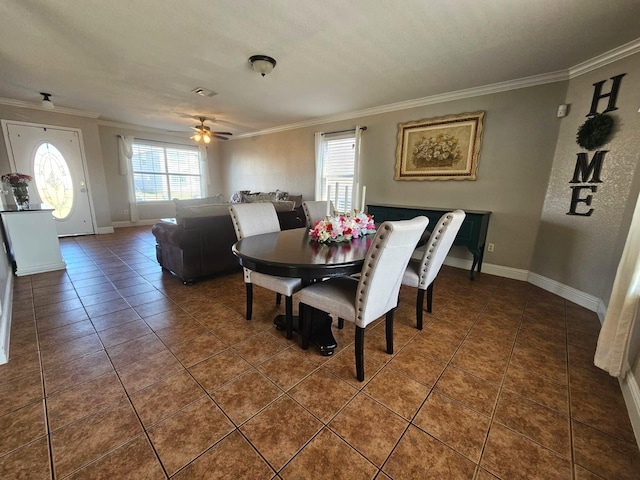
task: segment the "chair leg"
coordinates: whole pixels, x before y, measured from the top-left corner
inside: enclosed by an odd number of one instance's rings
[[[276,305],[278,305],[278,307],[281,303],[282,294],[278,293],[276,293]]]
[[[252,308],[253,292],[252,283],[246,283],[246,320],[251,320],[252,316]]]
[[[365,376],[364,373],[364,335],[365,329],[356,325],[355,340],[355,351],[356,373],[357,380],[361,382],[364,381]]]
[[[422,330],[423,326],[423,310],[425,291],[426,290],[418,289],[417,293],[416,308],[416,313],[417,329]]]
[[[287,296],[285,299],[285,316],[286,338],[291,340],[293,336],[292,332],[293,330],[293,300],[291,296]]]
[[[393,330],[394,314],[395,308],[386,313],[385,326],[386,337],[387,353],[392,355],[394,351],[393,340]]]
[[[344,319],[342,318],[338,318],[338,327],[339,329],[343,329],[344,325]]]
[[[433,291],[433,282],[428,286],[427,291],[427,311],[428,313],[432,313],[432,309]]]
[[[299,318],[300,326],[302,334],[302,349],[306,351],[309,347],[309,343],[311,331],[311,319],[313,311],[312,307],[310,307],[304,304],[300,303],[299,306]]]

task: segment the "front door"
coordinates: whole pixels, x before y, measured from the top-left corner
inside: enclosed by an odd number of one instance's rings
[[[59,236],[95,234],[94,225],[86,177],[86,168],[79,130],[61,127],[30,124],[3,120],[2,124],[6,142],[10,164],[13,171],[30,175],[33,179],[29,186],[29,203],[43,203],[51,205],[55,208],[53,215],[56,221],[56,227]]]

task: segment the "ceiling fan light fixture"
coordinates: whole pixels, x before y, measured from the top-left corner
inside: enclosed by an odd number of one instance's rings
[[[47,93],[41,92],[40,93],[43,97],[43,98],[41,103],[43,108],[47,110],[53,110],[55,107],[53,103],[50,99],[51,94]]]
[[[271,57],[264,55],[254,55],[249,58],[249,62],[254,70],[262,75],[263,77],[267,74],[271,72],[276,65],[276,60]]]

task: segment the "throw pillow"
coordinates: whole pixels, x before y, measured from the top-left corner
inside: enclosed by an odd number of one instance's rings
[[[290,211],[294,210],[294,205],[295,205],[293,201],[276,201],[272,202],[275,208],[276,212],[286,211]]]

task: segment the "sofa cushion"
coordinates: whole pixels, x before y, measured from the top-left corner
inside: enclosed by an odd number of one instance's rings
[[[186,207],[204,205],[221,204],[226,202],[222,194],[217,195],[208,197],[193,199],[180,199],[174,198],[173,201],[176,207]]]
[[[181,224],[185,218],[202,217],[229,215],[229,208],[227,203],[220,204],[208,204],[189,206],[176,206],[176,223]]]
[[[291,195],[289,193],[286,200],[289,201],[293,201],[294,203],[294,208],[296,208],[301,207],[302,203],[302,195]]]
[[[244,203],[267,202],[276,200],[276,196],[275,192],[271,193],[259,192],[254,192],[242,195],[242,202]]]
[[[293,201],[275,201],[273,202],[272,202],[275,208],[276,212],[289,211],[290,211],[294,210],[295,204]]]

